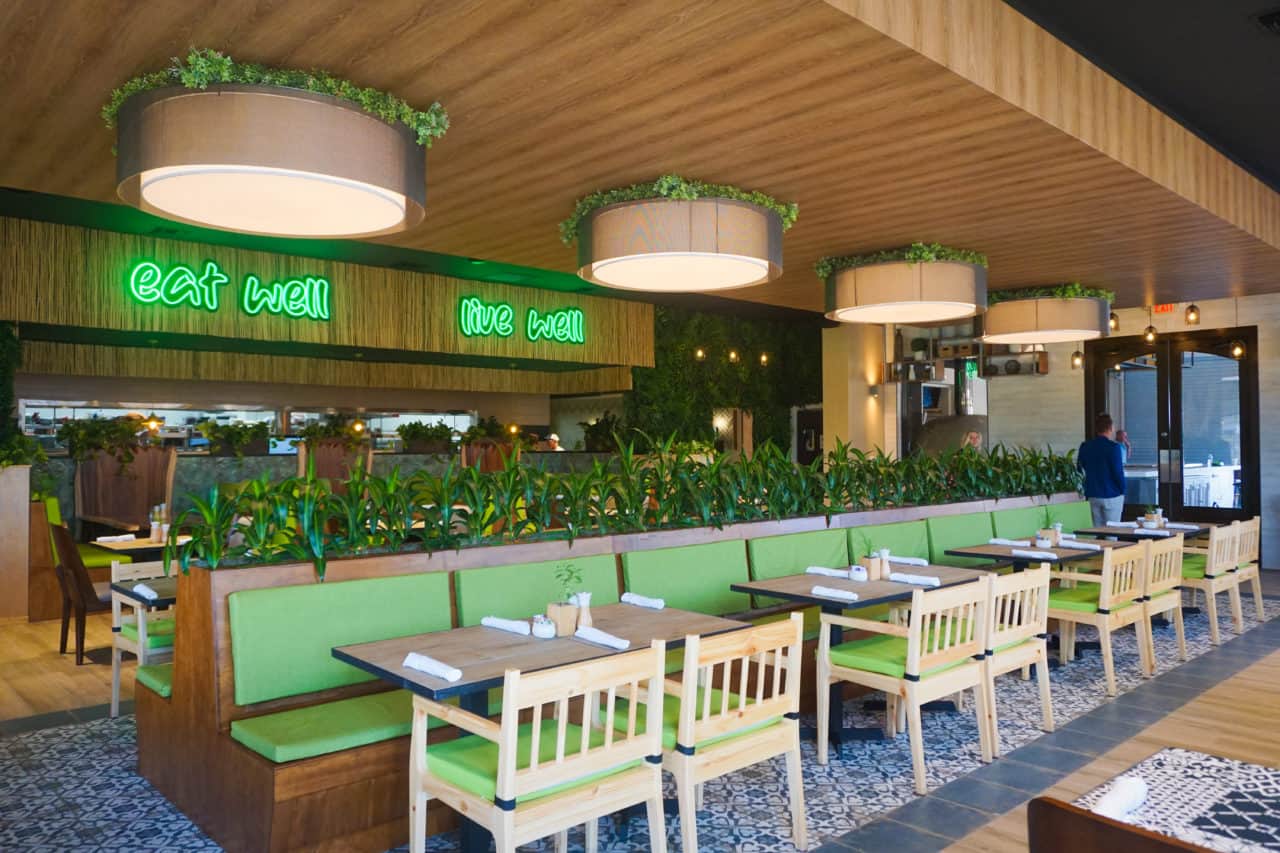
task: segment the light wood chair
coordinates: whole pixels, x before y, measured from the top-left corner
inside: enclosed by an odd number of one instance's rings
[[[701,787],[706,781],[783,754],[786,758],[793,843],[800,849],[807,848],[807,827],[804,803],[799,728],[803,615],[796,611],[789,619],[715,637],[687,636],[684,654],[683,681],[666,681],[667,696],[679,698],[678,714],[667,713],[668,724],[664,737],[664,766],[676,780],[683,851],[698,851],[696,812]]]
[[[145,606],[112,590],[111,600],[113,641],[112,654],[112,683],[110,717],[117,717],[119,710],[120,676],[123,652],[134,653],[139,667],[169,660],[173,657],[173,609],[159,609]],[[165,576],[163,561],[139,563],[122,563],[114,560],[111,567],[111,583],[140,582]],[[164,633],[149,633],[149,619],[152,629],[156,627],[156,618],[167,620],[159,625]]]
[[[886,716],[888,729],[893,732],[900,702],[905,706],[916,793],[927,794],[921,715],[922,704],[974,687],[982,761],[992,760],[987,692],[984,688],[981,658],[985,649],[986,611],[992,578],[984,576],[972,582],[941,589],[913,591],[909,625],[905,626],[830,614],[821,614],[816,683],[818,712],[818,763],[828,762],[829,687],[837,681],[846,681],[884,692],[888,698]],[[830,634],[832,625],[872,632],[875,636],[830,646]]]
[[[1186,638],[1181,603],[1183,533],[1157,541],[1149,540],[1143,543],[1147,553],[1146,564],[1147,568],[1142,603],[1145,623],[1140,639],[1147,643],[1146,661],[1148,665],[1147,676],[1155,675],[1156,662],[1152,619],[1171,611],[1177,639],[1179,660],[1187,661]]]
[[[493,833],[497,853],[513,853],[518,845],[555,834],[559,849],[563,849],[568,827],[586,823],[586,850],[595,853],[599,817],[642,803],[647,806],[652,851],[666,853],[662,789],[662,728],[665,644],[657,639],[650,648],[532,673],[507,670],[503,687],[503,709],[500,723],[420,696],[414,695],[410,763],[410,851],[425,851],[427,803],[435,798]],[[429,717],[439,718],[467,732],[460,737],[428,746],[427,733]],[[604,709],[599,727],[593,724],[603,699]],[[571,701],[581,723],[570,723]],[[626,722],[614,726],[617,712],[626,713]]]
[[[986,648],[982,663],[984,671],[984,686],[987,693],[987,722],[993,758],[999,755],[998,719],[995,691],[995,677],[1016,670],[1025,670],[1034,663],[1038,683],[1042,713],[1042,729],[1047,732],[1055,730],[1050,688],[1047,645],[1047,629],[1050,571],[1048,563],[1042,563],[1037,569],[991,578],[991,596],[987,606]]]
[[[1147,655],[1148,645],[1141,633],[1145,623],[1142,601],[1146,570],[1146,548],[1137,546],[1110,548],[1104,551],[1101,570],[1097,572],[1068,569],[1051,571],[1051,577],[1065,584],[1050,591],[1048,617],[1058,620],[1060,628],[1060,658],[1063,665],[1073,659],[1076,627],[1080,624],[1092,625],[1098,630],[1108,696],[1116,696],[1116,687],[1112,635],[1115,631],[1128,625],[1137,625],[1140,633],[1138,646],[1144,674],[1150,671]]]
[[[1207,547],[1188,546],[1184,544],[1182,566],[1182,588],[1192,590],[1193,600],[1197,591],[1205,593],[1205,610],[1208,614],[1211,644],[1218,645],[1221,641],[1216,595],[1227,592],[1233,613],[1239,610],[1238,548],[1240,536],[1241,523],[1235,522],[1229,525],[1211,527]]]
[[[1239,523],[1237,551],[1237,562],[1238,568],[1235,574],[1238,587],[1242,590],[1246,582],[1250,582],[1255,606],[1255,618],[1261,622],[1264,617],[1264,603],[1260,573],[1260,517],[1256,516],[1251,519]],[[1233,612],[1237,633],[1243,633],[1243,614],[1237,605]]]

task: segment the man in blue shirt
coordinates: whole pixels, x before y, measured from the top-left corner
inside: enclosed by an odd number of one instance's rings
[[[1114,425],[1110,414],[1098,414],[1095,420],[1095,437],[1082,443],[1078,451],[1077,464],[1085,478],[1085,495],[1090,505],[1094,525],[1099,526],[1120,520],[1125,500],[1124,447],[1114,440]]]

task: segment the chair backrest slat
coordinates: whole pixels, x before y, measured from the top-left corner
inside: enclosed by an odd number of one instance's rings
[[[1248,520],[1239,522],[1237,550],[1237,562],[1240,566],[1258,562],[1260,555],[1260,517],[1256,516]]]
[[[1103,552],[1103,565],[1098,604],[1099,610],[1111,610],[1122,604],[1141,598],[1146,578],[1146,549],[1137,544],[1132,546],[1109,548]]]
[[[1046,632],[1050,571],[1048,564],[1042,564],[1038,568],[1008,575],[992,577],[991,582],[991,596],[987,626],[986,653],[991,655],[996,649],[1024,641]]]
[[[111,567],[111,579],[113,583],[135,580],[139,581],[149,579],[165,577],[169,574],[165,570],[164,560],[130,563],[124,563],[113,559]]]
[[[1144,594],[1148,597],[1154,597],[1171,591],[1179,587],[1181,583],[1182,552],[1184,545],[1184,536],[1180,533],[1175,536],[1168,537],[1156,542],[1148,540],[1144,545],[1147,552],[1146,561],[1146,582]]]
[[[989,594],[990,577],[984,576],[972,582],[928,591],[916,589],[913,593],[907,643],[906,675],[911,676],[982,654],[985,635],[986,604]]]
[[[1238,564],[1237,553],[1239,541],[1239,521],[1229,525],[1215,526],[1210,530],[1207,560],[1205,573],[1206,577],[1217,577],[1234,570]]]

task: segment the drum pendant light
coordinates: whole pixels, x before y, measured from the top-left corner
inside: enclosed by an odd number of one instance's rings
[[[1108,303],[1104,299],[1089,297],[1062,298],[1052,297],[1038,297],[1001,301],[991,306],[984,319],[984,343],[1005,344],[1044,344],[1096,339],[1105,336],[1108,330]]]
[[[857,256],[831,257],[820,259],[815,268],[825,287],[825,317],[839,322],[889,324],[931,324],[975,316],[985,310],[987,301],[987,276],[985,256],[973,251],[952,249],[936,244],[915,243],[910,246]]]

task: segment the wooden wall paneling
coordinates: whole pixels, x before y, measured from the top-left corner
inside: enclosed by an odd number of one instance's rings
[[[32,501],[29,506],[29,542],[27,619],[32,622],[59,618],[61,614],[62,594],[55,572],[50,530],[45,505],[39,501]]]
[[[30,523],[27,516],[32,506],[29,493],[30,465],[14,465],[0,469],[0,536],[0,619],[14,617],[26,617],[28,612],[29,562],[29,547],[28,542]]]

